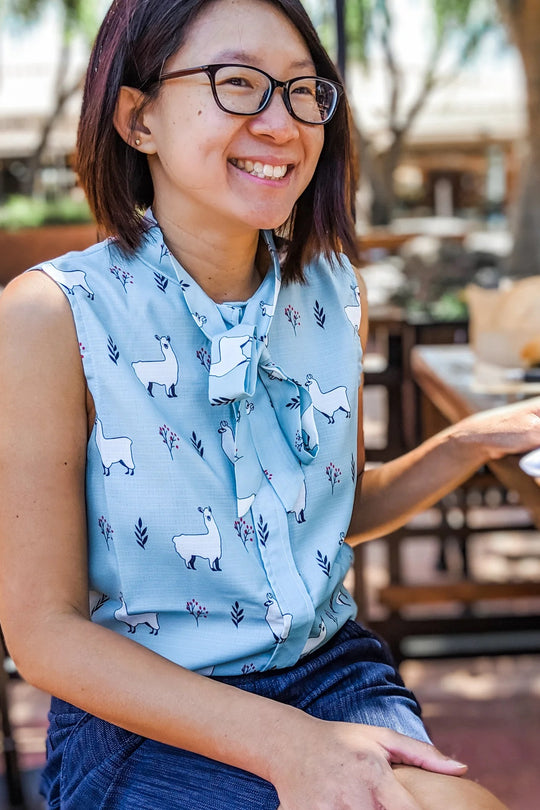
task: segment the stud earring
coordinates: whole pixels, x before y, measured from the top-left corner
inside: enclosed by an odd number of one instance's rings
[[[135,144],[136,146],[140,146],[141,144],[141,140],[140,138],[136,138],[135,140]]]

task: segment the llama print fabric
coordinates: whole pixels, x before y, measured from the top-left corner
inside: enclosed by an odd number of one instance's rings
[[[357,611],[342,583],[353,555],[345,540],[356,484],[357,391],[361,369],[361,350],[357,331],[360,320],[360,302],[354,273],[345,257],[332,268],[321,258],[306,268],[307,283],[281,286],[278,256],[270,232],[263,232],[273,263],[257,293],[248,302],[215,304],[169,253],[158,225],[149,215],[149,231],[140,252],[126,258],[111,240],[38,266],[63,289],[73,310],[87,383],[95,403],[96,418],[87,453],[87,485],[91,620],[129,637],[177,663],[204,674],[229,675],[289,666],[325,642]]]

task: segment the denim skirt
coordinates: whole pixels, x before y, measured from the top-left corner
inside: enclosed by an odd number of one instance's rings
[[[52,698],[47,743],[47,762],[41,778],[41,791],[50,809],[73,810],[276,810],[280,801],[273,785],[251,773],[132,733],[104,721],[56,698]],[[328,643],[291,668],[215,679],[296,707],[320,719],[354,722],[391,728],[416,739],[429,742],[414,695],[406,689],[393,664],[387,647],[379,638],[353,621],[349,621]]]

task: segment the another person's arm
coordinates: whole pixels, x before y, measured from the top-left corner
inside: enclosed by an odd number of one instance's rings
[[[285,810],[331,810],[350,805],[337,803],[338,794],[357,798],[364,810],[372,810],[381,805],[390,810],[419,810],[394,775],[389,763],[401,762],[444,773],[461,774],[464,770],[429,746],[388,730],[317,720],[296,709],[220,683],[183,669],[139,644],[89,621],[85,515],[85,466],[88,429],[87,393],[71,312],[63,293],[44,274],[32,273],[19,278],[6,289],[0,301],[0,616],[9,649],[23,677],[34,685],[130,731],[246,769],[274,783]]]
[[[469,478],[478,468],[491,459],[496,459],[508,454],[524,453],[540,445],[540,397],[477,414],[455,424],[432,437],[408,453],[376,468],[365,470],[359,481],[349,533],[349,542],[353,545],[387,533],[404,524],[412,515],[428,507]],[[361,471],[365,453],[362,430],[362,408],[360,404],[359,415],[358,467]],[[367,339],[367,309],[364,290],[363,310],[364,314],[360,330],[364,347]]]

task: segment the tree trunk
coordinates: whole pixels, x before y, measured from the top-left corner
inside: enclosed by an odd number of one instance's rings
[[[515,243],[509,269],[511,276],[520,277],[539,274],[540,270],[540,3],[536,0],[498,0],[498,4],[512,39],[521,55],[526,82],[528,122],[529,127],[527,156],[521,172],[520,191],[517,201],[513,227]]]
[[[84,78],[84,73],[72,84],[66,85],[66,77],[69,67],[71,53],[69,43],[68,23],[65,21],[62,42],[62,47],[59,57],[56,74],[54,102],[53,108],[44,122],[41,129],[38,143],[29,160],[28,169],[23,184],[23,194],[32,195],[37,191],[37,177],[49,140],[52,131],[67,102],[81,86]]]

